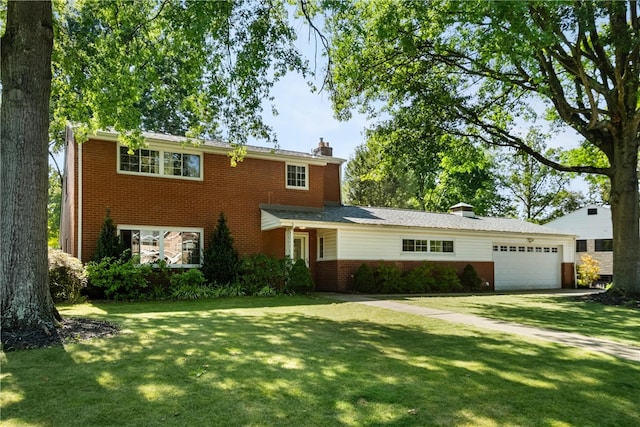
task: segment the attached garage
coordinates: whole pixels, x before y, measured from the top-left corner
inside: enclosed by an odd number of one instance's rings
[[[348,291],[355,271],[364,263],[374,268],[381,263],[392,264],[405,272],[426,262],[448,265],[456,269],[459,275],[467,264],[471,264],[490,288],[497,291],[539,289],[555,289],[575,286],[574,262],[575,258],[575,236],[536,224],[509,218],[478,217],[471,206],[462,203],[452,207],[450,214],[386,208],[348,206],[326,206],[321,209],[296,210],[286,206],[262,205],[262,231],[285,228],[285,240],[290,242],[287,247],[294,247],[295,233],[310,233],[310,253],[315,255],[308,264],[317,269],[317,278],[322,290]],[[290,255],[297,256],[294,250]]]
[[[537,245],[531,244],[527,245],[510,243],[494,243],[493,248],[494,271],[495,277],[495,290],[515,290],[548,289],[561,287],[561,275],[563,258],[562,253],[562,246],[546,245]]]

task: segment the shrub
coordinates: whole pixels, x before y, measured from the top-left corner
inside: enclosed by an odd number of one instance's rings
[[[599,261],[587,254],[583,254],[581,257],[581,264],[577,266],[578,279],[577,280],[578,286],[583,287],[590,287],[598,280],[600,271],[600,265]]]
[[[115,300],[126,299],[143,299],[145,287],[149,286],[145,277],[151,273],[151,267],[147,265],[140,265],[137,258],[133,258],[128,260],[108,258],[104,258],[99,262],[92,262],[87,265],[87,271],[90,284],[103,289],[106,296]]]
[[[147,282],[147,287],[144,292],[145,295],[151,299],[164,299],[171,296],[171,278],[173,274],[172,270],[165,261],[159,260],[152,265],[147,271],[145,278]]]
[[[402,274],[401,269],[395,265],[389,265],[381,263],[378,266],[374,276],[376,285],[376,291],[382,293],[397,293],[401,290]]]
[[[54,249],[49,249],[48,255],[49,265],[49,285],[52,297],[54,302],[64,302],[75,303],[79,301],[81,297],[80,294],[82,289],[86,287],[87,282],[85,268],[80,260],[60,250]]]
[[[289,272],[286,287],[286,291],[293,294],[308,293],[314,289],[314,285],[309,268],[307,266],[304,260],[299,259],[291,266],[291,270]]]
[[[425,263],[407,273],[403,279],[403,283],[402,292],[413,293],[426,293],[431,291],[435,284],[435,281],[433,275],[433,269],[431,265],[425,262]]]
[[[363,263],[355,272],[353,276],[353,286],[355,291],[366,293],[372,293],[376,292],[376,289],[374,277],[374,273],[371,267],[367,264]]]
[[[116,225],[110,216],[110,212],[108,208],[106,214],[96,245],[96,249],[93,256],[93,261],[99,262],[104,258],[112,258],[117,259],[123,256],[125,249],[117,233],[117,229]]]
[[[171,296],[176,299],[187,300],[194,300],[208,298],[215,296],[214,290],[206,286],[203,273],[199,270],[195,269],[191,269],[183,272],[172,275],[170,279],[172,290]]]
[[[263,254],[256,254],[243,259],[242,268],[242,273],[240,283],[246,293],[254,295],[265,286],[269,286],[281,293],[285,290],[286,283],[291,266],[291,260],[288,258],[281,259],[273,257],[269,257]]]
[[[223,213],[220,213],[217,226],[213,233],[209,244],[204,253],[203,262],[201,269],[207,281],[212,284],[226,284],[235,282],[237,280],[241,265],[239,254],[233,247],[233,238],[229,229],[226,223],[226,219]]]
[[[471,291],[479,291],[484,290],[483,284],[481,279],[474,267],[470,264],[467,264],[464,268],[462,274],[460,278],[461,284],[464,290]]]
[[[432,291],[439,292],[458,292],[462,290],[462,285],[455,269],[449,266],[444,265],[434,264],[433,267],[433,273],[434,283],[432,287]]]

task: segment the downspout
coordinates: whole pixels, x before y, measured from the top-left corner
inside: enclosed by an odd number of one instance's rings
[[[82,198],[83,190],[82,183],[83,185],[82,164],[82,144],[77,144],[78,154],[78,203],[77,226],[77,258],[82,260],[82,222],[83,220],[82,215],[82,211],[83,202]],[[75,140],[72,142],[75,143]]]

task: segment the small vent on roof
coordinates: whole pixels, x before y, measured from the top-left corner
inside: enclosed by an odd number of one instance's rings
[[[464,217],[476,218],[473,208],[473,206],[465,203],[458,203],[450,208],[452,214]]]
[[[597,208],[588,208],[587,215],[597,215],[598,213],[598,212]]]

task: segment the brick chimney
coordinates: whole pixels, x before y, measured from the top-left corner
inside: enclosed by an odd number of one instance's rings
[[[333,151],[332,147],[330,147],[329,143],[324,141],[322,137],[320,137],[320,140],[318,144],[318,147],[313,150],[314,155],[318,155],[327,156],[331,157],[333,155]]]

